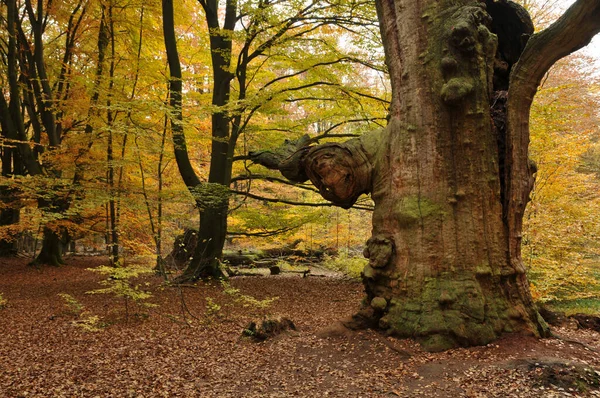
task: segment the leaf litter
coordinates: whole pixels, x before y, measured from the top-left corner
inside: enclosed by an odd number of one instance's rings
[[[488,346],[456,349],[440,353],[424,353],[414,341],[393,339],[371,330],[333,334],[323,338],[321,331],[356,311],[363,296],[361,283],[341,277],[268,276],[231,278],[229,294],[220,283],[200,283],[193,287],[165,287],[160,277],[144,276],[137,279],[153,296],[148,300],[158,307],[129,305],[126,312],[122,297],[85,293],[99,288],[102,276],[87,270],[105,264],[105,259],[70,257],[65,267],[32,268],[22,259],[0,259],[0,290],[6,303],[0,311],[0,397],[370,397],[600,397],[600,388],[595,382],[600,376],[600,333],[566,326],[555,330],[563,339],[540,339],[509,335]],[[250,322],[267,317],[284,317],[291,320],[296,327],[263,341],[242,337],[243,330]],[[263,305],[243,305],[248,302],[267,303]],[[93,327],[81,327],[94,320]]]

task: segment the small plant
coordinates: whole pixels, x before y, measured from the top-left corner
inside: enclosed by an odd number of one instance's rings
[[[104,266],[87,269],[107,276],[107,278],[99,283],[106,288],[98,289],[86,292],[89,294],[111,294],[124,300],[126,319],[129,320],[129,303],[133,302],[138,305],[148,308],[157,306],[158,305],[146,302],[146,300],[152,297],[151,293],[140,289],[140,285],[134,283],[130,280],[144,274],[150,274],[154,272],[151,268],[138,265],[125,267],[120,266],[116,267]]]
[[[2,293],[0,293],[0,309],[4,309],[6,306],[8,302],[8,300],[3,297]]]
[[[64,293],[60,293],[57,295],[64,300],[64,305],[68,313],[75,316],[79,316],[82,312],[84,308],[83,304],[80,303],[76,298],[71,295]]]
[[[106,323],[102,322],[100,317],[96,315],[92,315],[89,311],[85,311],[85,306],[81,303],[72,295],[65,293],[60,293],[57,295],[64,300],[64,305],[66,309],[66,313],[76,318],[71,323],[71,324],[88,332],[98,332],[104,329],[107,325]]]
[[[326,256],[322,264],[325,268],[341,272],[350,277],[357,279],[361,279],[361,274],[364,268],[368,264],[368,260],[362,257],[356,256],[350,256],[346,253],[342,252],[337,257]]]
[[[263,300],[259,300],[249,295],[242,294],[239,289],[232,287],[229,283],[225,281],[221,281],[223,288],[223,292],[233,298],[235,302],[241,304],[245,308],[263,311],[273,304],[280,297],[276,297],[268,298]]]
[[[206,312],[208,316],[213,316],[217,315],[220,311],[221,310],[221,306],[215,302],[214,301],[211,297],[207,297],[205,298],[206,302]]]
[[[72,322],[72,324],[83,329],[88,332],[98,332],[103,330],[107,325],[106,323],[102,322],[100,317],[96,315],[89,315],[85,317]]]

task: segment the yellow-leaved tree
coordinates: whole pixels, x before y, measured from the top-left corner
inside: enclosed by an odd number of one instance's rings
[[[524,225],[523,255],[531,276],[534,298],[541,301],[570,300],[600,297],[600,219],[600,176],[585,166],[587,159],[593,159],[593,154],[598,152],[600,134],[597,91],[598,77],[586,71],[585,65],[590,61],[581,55],[559,63],[550,71],[536,96],[531,115],[531,155],[537,164],[536,181],[526,213]]]

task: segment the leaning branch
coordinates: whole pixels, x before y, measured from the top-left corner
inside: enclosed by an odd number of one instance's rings
[[[230,182],[253,180],[259,180],[283,184],[314,192],[318,193],[319,191],[311,186],[292,182],[288,180],[271,176],[263,175],[241,175],[232,178]]]
[[[265,202],[286,204],[298,206],[315,207],[330,207],[337,206],[333,203],[329,202],[313,203],[315,202],[300,202],[283,199],[270,198],[264,197],[247,192],[243,191],[232,190],[229,192],[236,194],[249,197],[250,198],[263,201]],[[351,207],[358,210],[374,211],[372,207],[366,206],[355,205]]]
[[[238,236],[249,237],[270,237],[280,235],[291,231],[299,228],[303,225],[295,225],[297,226],[285,227],[274,230],[269,230],[258,232],[248,232],[228,231],[227,234],[229,236],[235,236],[240,237]]]

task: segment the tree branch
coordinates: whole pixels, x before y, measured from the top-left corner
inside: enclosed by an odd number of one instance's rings
[[[317,193],[319,193],[319,191],[311,186],[292,182],[288,180],[281,178],[271,176],[263,175],[242,175],[231,178],[231,182],[251,180],[261,180],[275,183],[279,183],[291,186]]]
[[[284,199],[268,198],[242,191],[231,190],[232,193],[248,197],[254,199],[272,203],[280,203],[298,206],[317,207],[330,207],[337,206],[333,203],[329,202],[316,203],[310,202],[300,202],[292,201]],[[357,206],[355,205],[350,208],[361,210],[373,211],[373,207],[363,206]]]
[[[256,237],[267,237],[276,236],[300,228],[301,225],[296,225],[298,226],[285,227],[274,230],[269,231],[255,232],[248,232],[228,231],[226,236],[233,236]]]

